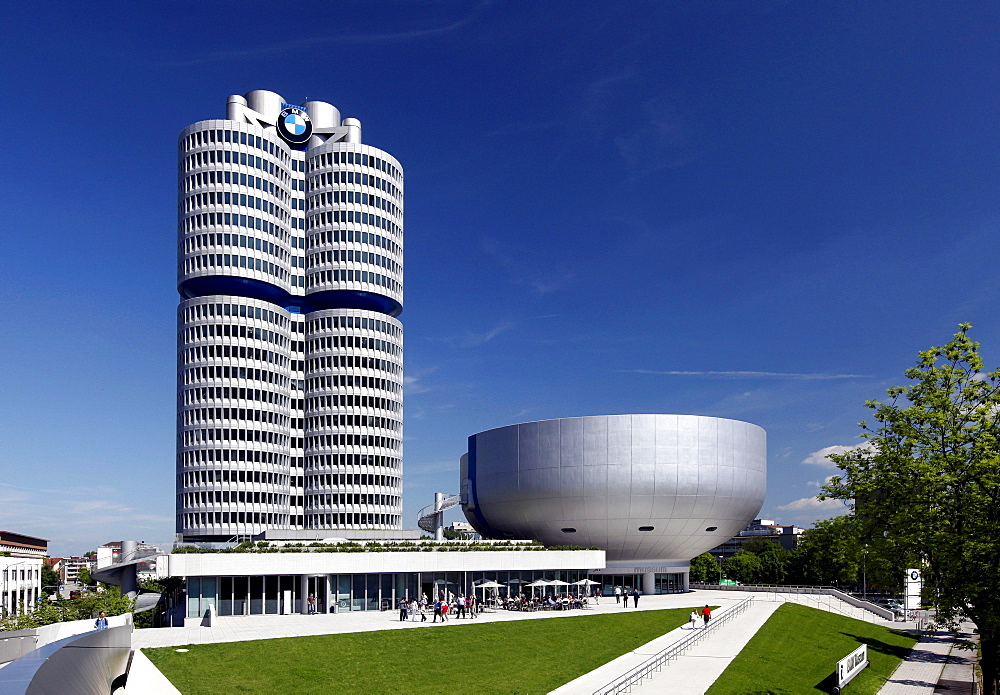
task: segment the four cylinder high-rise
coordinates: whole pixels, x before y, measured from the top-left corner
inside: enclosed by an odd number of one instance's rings
[[[179,138],[178,290],[177,533],[190,541],[225,541],[275,529],[402,529],[402,374],[403,228],[403,171],[398,161],[384,151],[361,143],[361,124],[323,101],[288,105],[279,94],[260,90],[228,98],[226,119],[201,121],[186,128]]]

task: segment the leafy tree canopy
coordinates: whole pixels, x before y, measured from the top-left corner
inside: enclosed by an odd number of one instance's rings
[[[981,659],[985,695],[997,695],[1000,660],[1000,600],[996,597],[1000,570],[1000,371],[985,373],[978,345],[968,335],[970,324],[963,324],[949,343],[919,353],[917,365],[904,373],[911,384],[889,389],[887,402],[869,401],[865,405],[874,412],[874,423],[860,423],[865,445],[831,458],[843,472],[824,488],[824,497],[854,501],[856,521],[863,536],[882,539],[899,557],[920,557],[927,589],[932,590],[939,623],[953,628],[966,617],[977,625],[982,649]]]

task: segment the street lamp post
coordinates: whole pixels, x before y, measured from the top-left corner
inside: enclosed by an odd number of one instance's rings
[[[721,555],[719,557],[719,583],[721,587],[721,585],[723,577],[722,565],[724,557],[725,556]]]
[[[866,577],[866,570],[868,547],[866,543],[863,552],[863,600],[867,600],[866,596],[867,596],[866,590],[867,586]]]

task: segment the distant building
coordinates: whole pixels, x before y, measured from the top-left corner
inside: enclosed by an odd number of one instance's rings
[[[792,525],[779,525],[774,520],[764,519],[755,519],[740,531],[737,535],[709,551],[716,559],[720,556],[727,560],[753,538],[763,538],[778,544],[783,548],[790,551],[796,547],[801,535],[805,529]]]
[[[7,531],[0,531],[0,615],[17,614],[32,609],[41,592],[41,569],[47,549],[48,540]]]
[[[460,534],[463,539],[480,539],[481,537],[472,525],[466,522],[457,521],[445,527],[445,531],[455,534]]]
[[[58,570],[61,584],[74,584],[79,583],[79,574],[82,569],[87,569],[89,573],[95,569],[96,565],[95,561],[87,557],[67,557],[61,559]]]

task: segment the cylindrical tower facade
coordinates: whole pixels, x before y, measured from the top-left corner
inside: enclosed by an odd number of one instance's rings
[[[360,122],[341,118],[333,105],[314,101],[302,106],[286,104],[280,95],[260,90],[228,98],[226,120],[201,121],[182,131],[179,143],[178,382],[177,491],[177,532],[187,540],[220,541],[248,537],[268,529],[401,528],[402,416],[402,325],[396,318],[402,310],[402,169],[393,157],[360,141]]]

